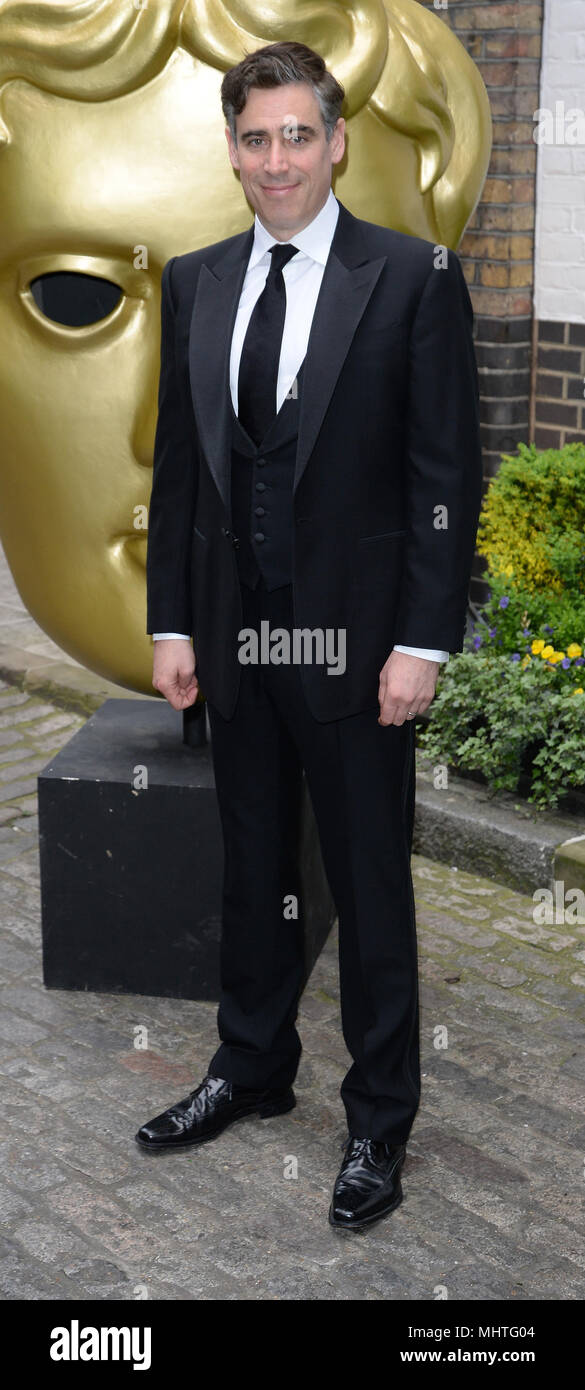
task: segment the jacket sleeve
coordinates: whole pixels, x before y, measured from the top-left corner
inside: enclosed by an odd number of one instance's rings
[[[191,579],[190,571],[193,522],[198,484],[198,452],[194,419],[189,416],[182,398],[176,356],[176,313],[172,295],[172,277],[173,257],[163,268],[161,286],[161,343],[157,425],[155,437],[152,485],[149,510],[146,573],[147,585],[147,633],[174,631],[192,634]]]
[[[394,641],[404,645],[441,648],[451,653],[462,650],[470,579],[482,493],[482,460],[480,435],[478,374],[473,342],[473,308],[458,255],[450,250],[446,269],[432,267],[421,294],[410,337],[406,445],[406,531],[403,566]]]

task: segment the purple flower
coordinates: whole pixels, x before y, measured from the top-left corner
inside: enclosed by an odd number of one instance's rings
[[[571,666],[571,662],[570,658],[566,657],[565,657],[560,664],[562,664],[561,665],[563,669],[567,669]]]
[[[512,654],[511,659],[514,662],[518,661],[521,659],[519,653],[516,653]]]
[[[524,628],[526,629],[523,629],[522,635],[526,637],[531,635],[531,630],[528,628]]]
[[[549,633],[554,631],[554,627],[547,624],[543,626],[543,631],[549,632]]]
[[[585,658],[583,657],[578,657],[577,659],[576,657],[574,664],[578,666],[584,665],[585,663]]]
[[[482,638],[480,634],[475,635],[473,640],[473,644],[475,651],[478,651],[482,643]]]
[[[499,608],[505,609],[508,605],[510,600],[508,596],[502,596],[499,601]]]
[[[489,637],[491,638],[495,637],[497,632],[497,628],[491,628],[493,629],[489,629]]]

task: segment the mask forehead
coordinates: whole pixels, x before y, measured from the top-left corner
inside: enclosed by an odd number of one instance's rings
[[[3,92],[2,109],[10,142],[0,149],[0,195],[3,205],[0,250],[3,260],[31,253],[47,243],[61,250],[94,245],[132,248],[138,243],[146,244],[153,259],[159,262],[210,240],[210,187],[237,231],[249,224],[250,215],[227,159],[219,96],[221,74],[178,50],[161,73],[140,89],[105,102],[85,102],[60,98],[22,81],[11,82]]]

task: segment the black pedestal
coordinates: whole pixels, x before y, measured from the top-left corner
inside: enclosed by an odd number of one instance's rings
[[[219,992],[219,951],[223,848],[209,743],[195,748],[183,743],[183,720],[165,701],[109,699],[38,776],[44,983],[47,987],[216,1000]],[[325,875],[310,799],[305,783],[302,817],[301,894],[304,907],[306,978],[323,946],[336,914]]]

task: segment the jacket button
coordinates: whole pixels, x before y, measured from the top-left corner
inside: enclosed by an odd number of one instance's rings
[[[259,458],[261,459],[256,460],[258,466],[264,466],[266,462],[264,458]]]
[[[256,490],[261,491],[261,492],[265,490],[266,486],[263,482],[259,482],[255,484],[255,486]]]
[[[263,542],[265,538],[264,533],[260,532],[258,532],[253,535],[256,542]]]
[[[255,508],[255,514],[258,516],[262,516],[266,513],[264,508],[259,506]]]

